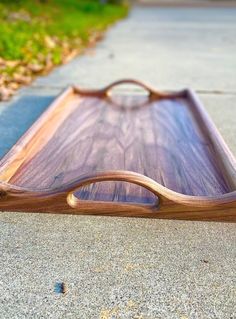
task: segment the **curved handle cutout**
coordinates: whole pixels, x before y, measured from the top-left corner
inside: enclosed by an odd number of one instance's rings
[[[133,79],[123,79],[114,82],[103,88],[98,90],[90,90],[82,89],[77,86],[74,86],[74,88],[75,92],[82,95],[93,96],[102,97],[106,97],[110,96],[111,90],[117,86],[119,85],[126,84],[133,84],[138,86],[142,88],[147,91],[150,97],[163,98],[165,98],[174,94],[159,92],[143,82]]]
[[[149,95],[150,96],[157,96],[161,95],[160,93],[156,91],[152,88],[146,84],[140,81],[132,79],[122,79],[124,80],[119,80],[114,82],[107,86],[102,90],[104,95],[106,96],[110,96],[111,94],[112,89],[120,85],[127,84],[137,85],[138,86],[145,90]]]
[[[92,174],[88,176],[79,183],[76,188],[67,195],[67,201],[70,206],[74,208],[78,208],[91,211],[97,209],[99,204],[99,209],[103,209],[105,210],[109,209],[114,210],[118,209],[120,210],[127,209],[131,210],[135,209],[144,209],[155,210],[159,209],[160,205],[160,199],[159,195],[152,187],[148,178],[142,175],[127,171],[107,171],[103,172],[99,172]],[[133,198],[130,202],[124,201],[111,201],[111,199],[107,200],[106,195],[103,194],[102,199],[95,200],[87,199],[81,199],[78,197],[78,193],[81,189],[83,187],[87,185],[103,182],[107,182],[108,181],[113,181],[126,182],[140,186],[151,192],[156,198],[156,200],[150,203],[150,201],[143,203],[140,201],[132,200],[136,198]]]

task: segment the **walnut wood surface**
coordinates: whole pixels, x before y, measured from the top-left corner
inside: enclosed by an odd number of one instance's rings
[[[102,90],[82,90],[76,87],[67,89],[49,108],[3,159],[0,164],[0,188],[2,192],[0,206],[2,210],[101,214],[144,217],[235,221],[236,211],[236,167],[234,158],[193,92],[186,90],[174,93],[161,93],[135,80],[117,81]],[[149,92],[149,96],[129,95],[112,96],[111,92],[114,86],[124,82],[140,85]]]

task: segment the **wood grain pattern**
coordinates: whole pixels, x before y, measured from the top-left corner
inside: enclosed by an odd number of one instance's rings
[[[2,194],[0,201],[0,208],[4,210],[23,210],[48,212],[83,213],[145,217],[216,220],[236,220],[236,167],[234,159],[219,133],[193,92],[189,90],[172,93],[161,93],[135,80],[122,80],[101,90],[82,90],[76,87],[67,89],[52,105],[2,160],[0,164],[0,174]],[[126,95],[113,96],[111,92],[114,86],[125,82],[139,84],[149,92],[149,96]]]

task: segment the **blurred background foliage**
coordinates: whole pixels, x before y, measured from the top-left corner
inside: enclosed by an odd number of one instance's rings
[[[102,32],[111,24],[127,15],[128,7],[125,1],[119,0],[0,0],[0,87],[5,89],[0,91],[0,99],[5,99],[7,95],[5,90],[14,91],[19,85],[29,83],[34,75],[47,72],[54,66],[68,61],[83,50],[83,48],[94,43],[102,36]]]

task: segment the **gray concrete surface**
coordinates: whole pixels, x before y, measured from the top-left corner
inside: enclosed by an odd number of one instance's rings
[[[147,6],[171,7],[189,7],[193,8],[194,7],[201,7],[205,8],[208,7],[212,8],[221,7],[235,7],[236,5],[236,1],[234,0],[132,0],[137,4]]]
[[[9,213],[0,213],[0,318],[51,318],[148,319],[171,318],[175,319],[236,318],[236,282],[235,277],[236,237],[234,224],[220,223],[186,222],[116,218]],[[72,82],[89,87],[99,87],[121,77],[132,77],[144,80],[161,89],[177,89],[188,86],[197,90],[206,107],[232,150],[236,156],[236,39],[236,9],[165,9],[147,7],[134,9],[127,20],[120,22],[108,32],[106,38],[96,47],[67,65],[58,68],[46,77],[38,78],[31,87],[23,89],[11,102],[0,104],[0,153],[2,157],[63,87]],[[65,281],[68,293],[64,295],[55,291],[55,284]]]

